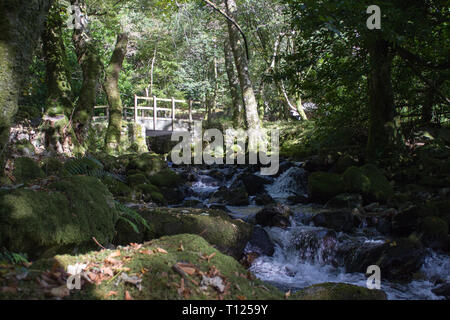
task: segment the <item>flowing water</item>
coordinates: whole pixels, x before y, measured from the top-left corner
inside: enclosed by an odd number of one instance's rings
[[[385,242],[384,236],[373,230],[369,230],[363,226],[353,234],[337,233],[328,229],[311,225],[307,222],[315,212],[316,204],[290,206],[294,214],[291,220],[291,226],[286,229],[274,227],[265,229],[275,248],[273,256],[261,256],[254,261],[250,269],[258,278],[279,288],[286,291],[295,291],[318,283],[331,282],[347,283],[366,287],[367,275],[360,273],[347,273],[340,260],[347,247],[363,247],[377,246]],[[429,250],[424,263],[416,279],[407,284],[402,284],[381,280],[381,289],[386,292],[388,299],[425,299],[432,300],[441,298],[430,291],[437,286],[433,283],[438,279],[447,283],[450,282],[450,256]],[[301,168],[294,165],[284,172],[265,187],[268,193],[278,202],[286,204],[289,196],[306,195],[306,186],[305,171]],[[193,196],[189,199],[195,199],[203,202],[206,207],[210,206],[209,198],[221,185],[230,186],[242,171],[238,168],[229,180],[220,181],[210,176],[208,170],[201,171],[197,176],[197,180],[192,185]],[[250,206],[240,207],[226,207],[233,218],[249,221],[262,207],[255,205],[253,201]],[[249,253],[254,250],[249,243],[246,249]]]

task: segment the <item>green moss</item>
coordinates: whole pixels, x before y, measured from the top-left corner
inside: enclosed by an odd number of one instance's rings
[[[363,173],[359,168],[353,166],[348,168],[343,175],[344,184],[348,192],[351,192],[364,194],[368,194],[370,189],[370,182],[369,178],[365,175]]]
[[[58,159],[54,158],[48,158],[43,161],[42,169],[48,177],[49,176],[54,175],[58,175],[62,169],[63,167],[63,165]]]
[[[213,268],[217,269],[225,284],[229,284],[223,298],[229,300],[247,299],[252,300],[267,300],[284,299],[284,294],[275,288],[256,279],[242,266],[234,259],[221,253],[199,236],[184,234],[165,238],[146,243],[138,251],[131,246],[120,250],[122,255],[114,259],[121,259],[126,256],[123,267],[128,268],[127,275],[138,275],[142,280],[142,291],[135,286],[120,281],[115,285],[120,276],[116,271],[117,277],[112,281],[108,280],[102,281],[99,285],[87,284],[79,291],[74,290],[68,299],[111,300],[124,300],[126,290],[134,300],[219,300],[219,293],[213,288],[209,286],[202,290],[200,285],[202,278],[199,273],[188,275],[184,281],[185,295],[178,290],[181,282],[181,275],[174,271],[173,266],[178,263],[189,263],[195,266],[199,272],[206,274]],[[52,259],[38,261],[32,267],[43,271],[49,269],[56,264],[64,268],[77,263],[93,263],[104,266],[104,260],[115,251],[105,250],[101,252],[91,252],[85,255],[74,256],[70,255],[57,256]],[[31,281],[41,274],[40,271],[30,275],[28,281],[21,279],[18,286],[22,288],[27,286],[27,290],[22,291],[14,299],[46,298],[36,281]],[[157,252],[150,255],[142,252],[157,250],[158,248],[166,250],[167,254]],[[203,255],[212,257],[210,260],[202,258]],[[112,290],[117,295],[109,295]],[[183,250],[179,250],[182,243]],[[2,299],[6,297],[0,293]]]
[[[341,176],[337,174],[321,172],[315,172],[309,176],[308,181],[308,188],[311,198],[317,201],[326,201],[341,193],[345,193],[345,188],[343,184],[343,181]]]
[[[149,181],[146,176],[145,174],[140,173],[138,174],[134,174],[127,177],[127,182],[129,186],[134,187],[140,185],[149,183]]]
[[[55,182],[44,190],[36,191],[25,189],[18,189],[0,196],[0,233],[2,237],[0,241],[1,245],[14,252],[26,252],[35,257],[41,254],[47,255],[92,243],[92,236],[102,243],[107,243],[114,237],[114,227],[118,217],[114,207],[113,198],[104,185],[96,178],[77,176]]]
[[[390,199],[393,194],[393,188],[381,170],[374,165],[368,164],[361,168],[362,172],[369,178],[370,182],[370,188],[369,193],[378,201],[385,202]]]
[[[317,284],[301,290],[290,297],[291,300],[386,300],[387,298],[386,294],[380,290],[370,290],[366,288],[358,286],[342,283],[324,283],[322,284]]]
[[[148,175],[152,175],[158,172],[167,167],[167,165],[163,156],[151,153],[145,153],[140,155],[135,155],[128,158],[128,163],[126,167],[127,172],[133,170],[145,173]]]
[[[187,233],[200,235],[213,245],[217,246],[218,249],[237,258],[241,258],[242,252],[250,237],[252,230],[251,226],[241,221],[233,220],[225,213],[217,210],[183,209],[173,209],[159,208],[154,210],[140,212],[142,216],[146,219],[151,228],[151,231],[144,231],[143,240],[147,240],[156,239],[163,236],[173,235]],[[121,243],[129,244],[127,235],[125,233],[118,235]],[[118,230],[127,231],[132,231],[131,229],[122,227],[123,222],[118,222]],[[131,233],[132,237],[136,236]]]
[[[152,192],[150,195],[151,199],[155,202],[159,204],[166,204],[167,202],[163,195],[161,193],[157,192]]]
[[[15,178],[17,183],[25,183],[36,179],[45,177],[44,173],[39,166],[33,159],[29,158],[17,158],[14,163],[14,169],[13,174]]]
[[[19,154],[25,156],[31,156],[35,154],[35,148],[32,143],[28,140],[24,139],[26,140],[22,140],[15,144],[15,146],[14,146]]]
[[[448,235],[449,231],[449,229],[447,223],[442,219],[438,217],[432,216],[431,217],[427,217],[422,220],[420,231],[423,232],[424,236],[429,239],[446,239]]]
[[[178,186],[181,182],[181,178],[178,174],[173,171],[169,169],[164,169],[151,177],[150,180],[151,183],[159,187],[173,187]]]

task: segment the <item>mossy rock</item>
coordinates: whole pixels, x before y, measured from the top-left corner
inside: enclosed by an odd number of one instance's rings
[[[22,140],[16,143],[14,146],[18,153],[23,156],[34,156],[36,151],[34,145],[28,140],[24,139],[26,140]]]
[[[251,236],[252,230],[252,226],[241,221],[232,219],[225,213],[219,210],[183,209],[175,209],[159,208],[152,210],[139,212],[148,223],[151,230],[146,230],[141,226],[142,233],[136,240],[136,234],[128,224],[120,220],[116,226],[117,234],[114,243],[127,244],[131,242],[140,242],[159,238],[165,236],[187,233],[200,235],[213,245],[223,252],[236,258],[240,259],[247,243]]]
[[[63,166],[62,162],[55,158],[48,158],[43,160],[43,164],[41,167],[41,168],[44,172],[47,175],[45,176],[57,175],[59,174],[63,167]]]
[[[17,183],[24,183],[40,178],[44,178],[45,174],[39,166],[37,162],[30,158],[22,157],[24,158],[17,158],[14,163],[14,169],[13,174]]]
[[[159,187],[164,187],[169,188],[178,186],[182,181],[182,179],[178,174],[173,171],[169,169],[165,169],[150,177],[150,182],[155,185]]]
[[[121,197],[130,198],[133,196],[134,192],[130,187],[123,183],[119,181],[115,181],[117,182],[113,184],[108,186],[109,191],[115,196],[117,197]]]
[[[369,178],[370,182],[370,189],[369,191],[376,201],[385,202],[393,196],[393,188],[381,170],[371,163],[361,167],[362,172]]]
[[[348,155],[342,155],[332,169],[333,172],[340,174],[344,173],[348,168],[353,166],[357,166],[358,163],[352,157]]]
[[[387,298],[386,294],[381,290],[372,290],[363,287],[342,283],[324,283],[322,284],[317,284],[301,290],[297,292],[290,297],[291,300],[386,300]]]
[[[118,249],[120,256],[115,256],[115,260],[123,261],[123,268],[129,268],[119,274],[119,270],[115,269],[114,273],[115,277],[111,282],[111,276],[97,285],[85,283],[80,291],[74,289],[66,299],[83,300],[125,300],[126,291],[135,300],[217,300],[221,299],[232,300],[244,299],[253,300],[277,300],[284,299],[284,294],[277,289],[257,279],[233,258],[221,253],[202,238],[195,235],[183,234],[163,238],[146,243],[140,248],[132,246]],[[56,265],[66,270],[68,266],[80,263],[95,264],[101,266],[105,266],[105,259],[113,254],[117,254],[117,250],[104,250],[100,252],[93,252],[83,255],[68,255],[56,256],[51,259],[37,261],[33,265],[34,272],[25,280],[19,280],[18,287],[26,289],[13,296],[0,292],[0,299],[43,299],[48,298],[35,279],[45,271]],[[211,270],[215,270],[227,288],[223,294],[211,286],[201,287],[202,277],[200,273],[207,275]],[[172,268],[179,263],[193,264],[195,273],[187,274],[184,279],[184,291],[179,289],[183,277]],[[142,279],[140,291],[137,286],[120,281],[122,273],[131,276],[135,275]]]
[[[437,245],[436,241],[437,242],[441,242],[443,243],[447,241],[449,230],[447,223],[441,218],[434,216],[424,218],[420,226],[420,231],[423,235],[422,239],[426,244],[430,244]]]
[[[136,186],[149,183],[149,181],[146,175],[141,173],[137,173],[139,174],[134,174],[127,177],[127,184],[131,187],[136,187]]]
[[[152,175],[168,167],[163,156],[151,153],[145,153],[140,155],[136,155],[129,157],[127,166],[126,167],[126,171],[134,170],[145,173],[148,175]]]
[[[45,189],[36,191],[24,188],[14,190],[6,194],[0,195],[0,244],[13,252],[25,252],[34,257],[42,255],[48,256],[60,252],[68,252],[73,249],[83,247],[87,244],[92,244],[92,237],[96,238],[100,243],[107,243],[111,241],[114,235],[114,227],[118,217],[114,204],[112,196],[106,187],[96,178],[81,176],[75,176],[54,182]]]
[[[369,178],[365,175],[361,169],[354,166],[352,166],[345,171],[343,175],[343,180],[346,188],[348,192],[355,193],[368,194],[370,191],[371,183]]]
[[[339,194],[345,193],[345,189],[342,177],[338,174],[322,172],[316,172],[311,174],[308,178],[308,189],[310,196],[312,200],[317,201],[324,202],[330,199]]]
[[[347,192],[364,194],[366,202],[376,201],[386,203],[392,196],[394,192],[392,186],[382,172],[374,165],[368,164],[360,168],[352,166],[346,170],[342,177]]]

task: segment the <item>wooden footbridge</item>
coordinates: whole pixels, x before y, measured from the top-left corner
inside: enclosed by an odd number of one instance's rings
[[[179,100],[174,98],[166,99],[168,98],[146,97],[134,96],[134,107],[124,107],[123,112],[124,120],[133,122],[141,126],[146,136],[161,136],[170,135],[175,132],[191,131],[196,123],[203,121],[205,117],[206,109],[201,102],[192,100]],[[103,115],[94,117],[93,121],[106,121],[109,117],[109,106],[94,106],[95,110],[104,110]],[[169,104],[169,107],[164,108],[159,106],[157,102],[162,103]],[[198,106],[200,103],[200,109]],[[185,107],[179,107],[180,105]]]

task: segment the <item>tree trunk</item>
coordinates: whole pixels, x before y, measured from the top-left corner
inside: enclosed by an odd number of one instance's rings
[[[228,22],[228,29],[230,41],[239,77],[245,108],[247,125],[249,129],[260,129],[261,127],[260,119],[258,115],[258,106],[252,83],[250,76],[247,55],[242,43],[243,40],[236,26],[230,22]],[[227,14],[236,21],[236,17],[238,10],[235,0],[225,0],[226,4]]]
[[[128,42],[128,36],[125,32],[118,35],[116,45],[109,64],[106,70],[106,77],[104,87],[108,99],[109,109],[109,123],[105,143],[107,152],[114,153],[120,147],[121,139],[121,132],[123,108],[118,85],[119,75],[126,55]]]
[[[69,142],[70,118],[73,110],[71,86],[67,68],[66,57],[66,53],[63,38],[63,25],[65,22],[64,16],[60,14],[64,8],[60,0],[56,0],[51,7],[48,16],[45,29],[42,34],[43,47],[44,57],[46,65],[46,82],[48,90],[46,105],[47,110],[44,119],[43,129],[45,132],[45,137],[46,147],[52,151],[61,154],[66,152],[70,152]]]
[[[228,78],[229,85],[232,101],[232,114],[233,124],[236,128],[240,128],[244,125],[243,112],[243,105],[242,92],[239,84],[239,80],[237,75],[235,67],[233,54],[229,38],[226,38],[224,43],[225,65]]]
[[[79,64],[83,73],[83,82],[73,118],[73,126],[76,136],[81,144],[86,137],[88,128],[93,115],[97,92],[101,73],[103,66],[100,57],[91,37],[88,30],[88,22],[86,18],[86,7],[85,0],[71,0],[71,4],[77,8],[74,14],[79,16],[74,20],[82,23],[75,26],[74,32],[72,38]]]
[[[19,94],[27,75],[33,52],[37,44],[51,1],[47,0],[2,0],[0,3],[0,107],[0,176],[3,175],[3,170],[6,156],[11,124],[14,117],[17,111]]]
[[[370,118],[369,136],[367,146],[367,153],[369,161],[378,159],[391,144],[395,128],[389,128],[389,123],[393,121],[395,109],[394,106],[394,99],[391,80],[391,68],[393,57],[389,43],[381,39],[377,39],[369,43],[368,47],[370,56],[370,73],[368,79]]]

